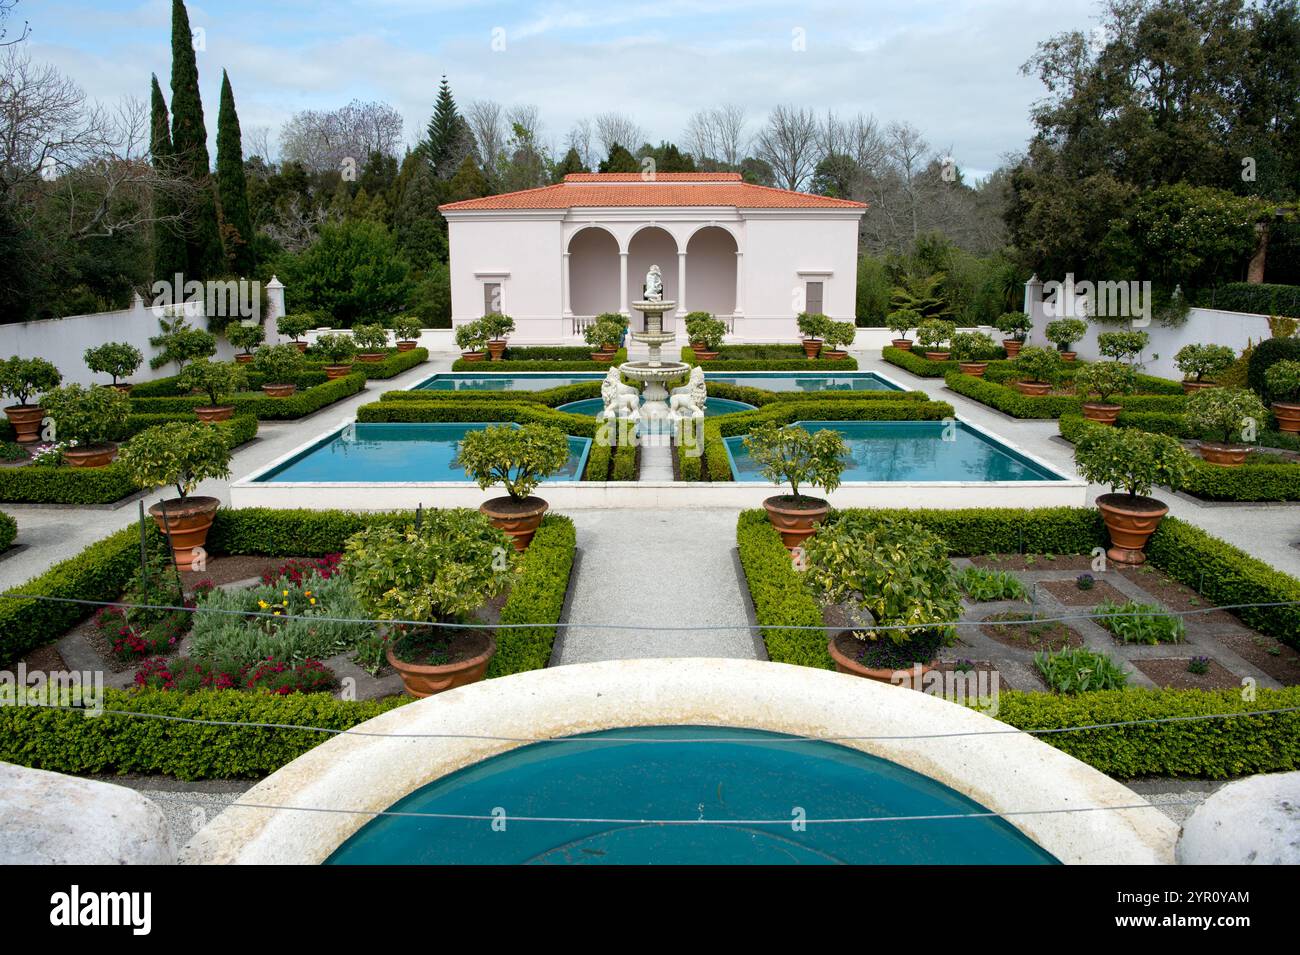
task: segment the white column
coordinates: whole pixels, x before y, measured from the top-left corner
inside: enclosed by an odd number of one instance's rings
[[[744,284],[744,269],[743,252],[737,250],[736,255],[736,279],[734,313],[737,317],[744,313],[744,300],[743,296]]]
[[[567,251],[562,254],[562,314],[564,318],[573,318],[571,304],[571,254]]]
[[[630,316],[629,302],[628,297],[628,252],[624,251],[620,251],[620,303],[619,310],[621,315]]]
[[[687,254],[685,251],[678,251],[678,284],[677,307],[676,314],[679,318],[685,316],[686,312],[686,276]]]
[[[263,319],[265,338],[267,342],[277,342],[276,320],[286,314],[286,309],[283,283],[279,281],[277,276],[273,275],[270,281],[266,283],[267,297],[267,314]]]

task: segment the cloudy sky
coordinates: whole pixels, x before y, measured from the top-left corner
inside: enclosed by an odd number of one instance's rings
[[[903,0],[895,2],[817,3],[658,0],[642,3],[582,0],[546,3],[407,0],[191,0],[191,25],[205,34],[198,61],[209,130],[213,137],[221,69],[229,70],[244,130],[265,126],[274,131],[298,109],[336,107],[354,98],[386,100],[403,112],[412,144],[428,119],[440,75],[446,73],[459,103],[481,98],[540,106],[545,138],[559,144],[576,119],[615,109],[633,115],[654,140],[677,138],[692,111],[721,102],[741,103],[757,128],[769,108],[777,102],[913,122],[936,149],[949,148],[961,166],[977,176],[997,166],[1005,154],[1022,149],[1029,133],[1027,107],[1043,93],[1037,81],[1018,72],[1039,41],[1061,31],[1095,26],[1096,0]],[[13,19],[31,23],[31,56],[53,62],[102,100],[131,95],[147,100],[149,74],[156,71],[168,96],[170,0],[19,0]]]

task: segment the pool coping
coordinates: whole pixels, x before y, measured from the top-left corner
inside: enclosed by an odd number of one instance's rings
[[[835,737],[838,744],[886,759],[953,788],[995,813],[1065,864],[1172,864],[1179,827],[1140,795],[1073,757],[980,712],[930,694],[814,668],[749,660],[675,658],[607,661],[537,670],[473,684],[399,707],[324,742],[267,777],[239,800],[211,821],[180,852],[180,862],[192,864],[320,864],[373,816],[426,784],[533,740],[558,738],[629,726],[693,725],[748,728],[804,736]],[[292,811],[307,806],[331,811]]]

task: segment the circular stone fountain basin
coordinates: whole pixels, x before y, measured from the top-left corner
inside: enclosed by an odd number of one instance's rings
[[[706,399],[705,416],[710,417],[750,410],[754,410],[756,406],[735,400],[711,397]],[[603,400],[599,398],[578,400],[559,406],[555,410],[573,414],[594,416],[600,414],[604,407]]]

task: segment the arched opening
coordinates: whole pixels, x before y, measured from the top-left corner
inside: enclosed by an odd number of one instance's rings
[[[639,231],[633,236],[629,245],[628,270],[628,300],[632,318],[632,327],[637,330],[643,329],[643,315],[629,304],[642,298],[645,276],[652,265],[658,265],[661,269],[664,299],[676,301],[678,297],[678,250],[676,241],[672,235],[662,228],[649,227]],[[672,330],[674,310],[664,315],[664,327],[666,331]]]
[[[687,311],[707,311],[717,316],[730,315],[735,311],[736,299],[737,243],[729,231],[721,227],[709,226],[699,230],[692,235],[687,245],[685,306]]]
[[[575,316],[592,316],[606,312],[617,312],[620,306],[619,285],[619,250],[617,240],[606,230],[594,226],[579,230],[571,239],[568,248],[569,254],[570,307]]]

